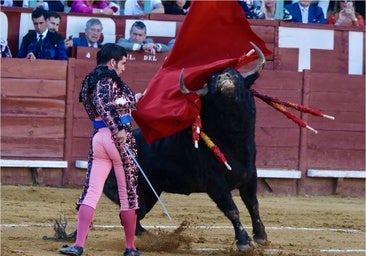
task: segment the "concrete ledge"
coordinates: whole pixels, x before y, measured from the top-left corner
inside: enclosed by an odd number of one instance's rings
[[[366,171],[361,171],[341,170],[322,170],[312,169],[308,169],[307,174],[308,177],[315,177],[334,178],[361,178],[365,179],[366,177]]]
[[[88,161],[80,160],[76,160],[75,163],[75,167],[78,168],[83,169],[87,169],[88,163]]]
[[[296,170],[291,170],[273,169],[257,169],[257,172],[258,178],[283,178],[296,179],[300,179],[301,177],[301,172]],[[86,169],[88,165],[88,162],[83,160],[76,160],[75,163],[75,167],[78,168],[82,169]]]
[[[301,171],[296,170],[292,170],[274,169],[262,169],[258,168],[257,171],[258,178],[281,178],[296,179],[300,179],[301,177]]]
[[[16,167],[37,168],[66,168],[69,166],[68,165],[67,161],[49,160],[20,160],[4,159],[0,159],[0,167]]]

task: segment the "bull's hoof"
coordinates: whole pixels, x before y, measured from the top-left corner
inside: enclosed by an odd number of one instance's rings
[[[239,242],[236,243],[238,250],[242,252],[246,252],[255,247],[256,247],[256,244],[252,241],[248,242],[250,243],[243,244]]]
[[[259,238],[254,238],[255,242],[260,245],[263,245],[261,246],[267,245],[268,242],[267,239]]]
[[[253,238],[256,243],[263,246],[268,244],[269,243],[267,239],[267,235],[265,234],[263,235],[254,235]]]
[[[147,232],[147,230],[140,225],[138,224],[136,227],[135,235],[138,236],[139,236]]]

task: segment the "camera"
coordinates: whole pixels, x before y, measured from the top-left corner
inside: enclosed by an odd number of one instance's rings
[[[259,6],[257,6],[253,11],[253,18],[256,19],[265,19],[265,15],[261,10]]]
[[[286,21],[292,21],[293,19],[292,15],[290,13],[287,9],[284,8],[283,11],[283,20]]]

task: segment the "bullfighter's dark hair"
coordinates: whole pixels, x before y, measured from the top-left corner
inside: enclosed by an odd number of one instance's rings
[[[121,60],[123,56],[126,57],[127,57],[127,53],[124,47],[118,45],[114,43],[107,43],[102,46],[102,48],[98,51],[97,56],[97,65],[103,65],[107,64],[108,61],[112,59],[116,60],[117,62]]]

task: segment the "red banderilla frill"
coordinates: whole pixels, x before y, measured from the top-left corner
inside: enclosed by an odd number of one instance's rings
[[[308,107],[290,102],[286,101],[283,101],[277,98],[268,96],[267,95],[263,95],[259,93],[255,90],[251,89],[253,96],[257,97],[265,102],[283,114],[288,118],[297,124],[301,127],[304,127],[314,132],[315,133],[317,133],[317,130],[316,130],[305,123],[302,119],[287,111],[288,110],[284,107],[289,107],[301,112],[305,113],[309,113],[313,115],[313,116],[324,117],[332,120],[336,119],[333,116],[327,115],[316,109],[312,109]]]

